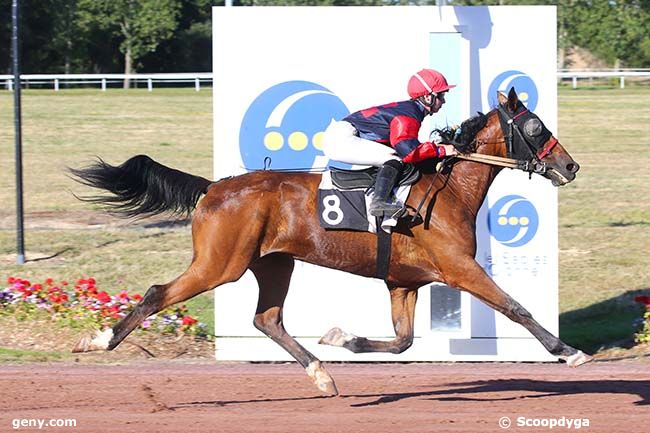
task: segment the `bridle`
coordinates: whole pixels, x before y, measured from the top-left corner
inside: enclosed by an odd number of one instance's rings
[[[443,167],[437,167],[430,185],[423,196],[410,222],[415,223],[422,207],[430,193],[438,176],[443,170],[444,166],[452,164],[454,159],[461,159],[491,165],[521,170],[529,173],[529,178],[534,173],[544,175],[549,169],[543,159],[550,154],[558,142],[544,126],[537,116],[522,106],[523,110],[511,116],[501,104],[496,109],[503,132],[504,138],[497,143],[505,142],[507,149],[507,157],[503,157],[474,153],[459,153],[440,162]],[[517,139],[525,144],[529,159],[518,159],[515,147]],[[475,137],[473,141],[474,147],[488,143]],[[538,145],[535,141],[545,144],[542,146]]]
[[[454,155],[455,158],[526,171],[531,175],[534,173],[542,175],[549,171],[543,159],[550,154],[558,142],[535,115],[525,108],[517,114],[511,116],[502,105],[498,105],[497,112],[504,135],[507,151],[507,158],[475,153]],[[518,143],[524,143],[528,159],[518,159],[515,147]],[[545,145],[539,149],[534,140],[541,136]]]

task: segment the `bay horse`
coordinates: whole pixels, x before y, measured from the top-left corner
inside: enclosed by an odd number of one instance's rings
[[[321,177],[317,173],[257,171],[215,182],[163,166],[142,154],[118,166],[112,166],[101,160],[84,169],[71,169],[72,174],[83,184],[108,191],[112,194],[85,198],[105,205],[119,214],[130,217],[169,212],[183,214],[192,212],[193,259],[185,272],[167,284],[151,286],[136,307],[113,327],[81,338],[72,351],[112,350],[146,318],[173,304],[181,302],[223,284],[238,280],[249,268],[259,284],[259,297],[253,321],[255,327],[272,339],[296,359],[322,392],[331,395],[338,394],[334,381],[319,360],[287,333],[283,325],[283,305],[287,295],[295,259],[367,277],[375,277],[377,245],[375,234],[349,231],[327,231],[318,224],[317,190]],[[467,292],[524,327],[552,354],[574,367],[590,361],[592,357],[566,344],[541,326],[528,311],[498,286],[475,260],[476,247],[475,226],[477,214],[493,180],[502,168],[489,161],[498,160],[517,161],[518,167],[544,176],[558,186],[568,183],[576,177],[579,166],[536,115],[526,109],[512,88],[508,95],[498,92],[499,105],[488,113],[479,115],[463,123],[455,143],[459,150],[487,159],[481,162],[454,158],[447,170],[436,173],[423,167],[421,180],[413,186],[407,205],[413,207],[427,199],[425,222],[416,224],[400,223],[393,234],[392,253],[385,281],[390,294],[392,320],[396,336],[392,341],[380,341],[350,335],[336,327],[325,334],[319,343],[343,347],[353,352],[379,352],[402,353],[413,343],[414,312],[419,288],[436,281]]]

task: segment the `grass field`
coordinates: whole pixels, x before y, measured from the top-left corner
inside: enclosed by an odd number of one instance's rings
[[[629,87],[624,90],[610,89],[561,90],[559,96],[559,137],[582,167],[578,179],[560,190],[560,309],[563,313],[560,319],[561,334],[566,340],[585,345],[590,350],[623,340],[631,334],[634,320],[640,316],[641,308],[633,303],[633,298],[639,291],[650,292],[650,198],[647,193],[650,182],[650,87]]]
[[[191,257],[191,242],[188,226],[160,227],[131,226],[105,218],[96,209],[75,199],[71,192],[82,194],[88,191],[65,176],[65,168],[84,166],[97,154],[111,163],[120,163],[134,154],[145,153],[164,164],[210,178],[212,157],[211,92],[186,89],[156,89],[153,93],[145,90],[67,90],[56,92],[43,90],[23,92],[23,130],[27,265],[15,266],[15,213],[12,93],[0,91],[0,200],[4,205],[0,211],[0,279],[12,275],[38,280],[48,277],[71,280],[87,276],[94,276],[102,289],[113,291],[127,289],[142,292],[151,284],[166,282],[184,270]],[[650,181],[650,87],[629,87],[625,89],[559,89],[559,139],[582,166],[577,181],[560,189],[560,285],[561,335],[569,341],[589,350],[627,338],[633,333],[632,320],[641,315],[631,299],[639,290],[650,291],[650,230],[650,200],[646,192]],[[211,296],[206,293],[190,303],[204,321],[212,323]],[[109,223],[94,228],[85,224],[97,220]],[[34,259],[55,256],[46,260]]]

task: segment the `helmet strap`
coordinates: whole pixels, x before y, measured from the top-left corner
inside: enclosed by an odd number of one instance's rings
[[[437,94],[433,92],[432,92],[427,95],[421,96],[419,99],[422,104],[428,109],[428,114],[431,115],[433,114],[433,109],[435,105]],[[427,103],[426,99],[428,95],[432,96],[431,102]]]

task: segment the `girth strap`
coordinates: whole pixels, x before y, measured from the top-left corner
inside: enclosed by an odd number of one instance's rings
[[[391,234],[381,228],[382,217],[376,217],[377,237],[376,277],[383,280],[386,280],[388,274],[391,255]]]

